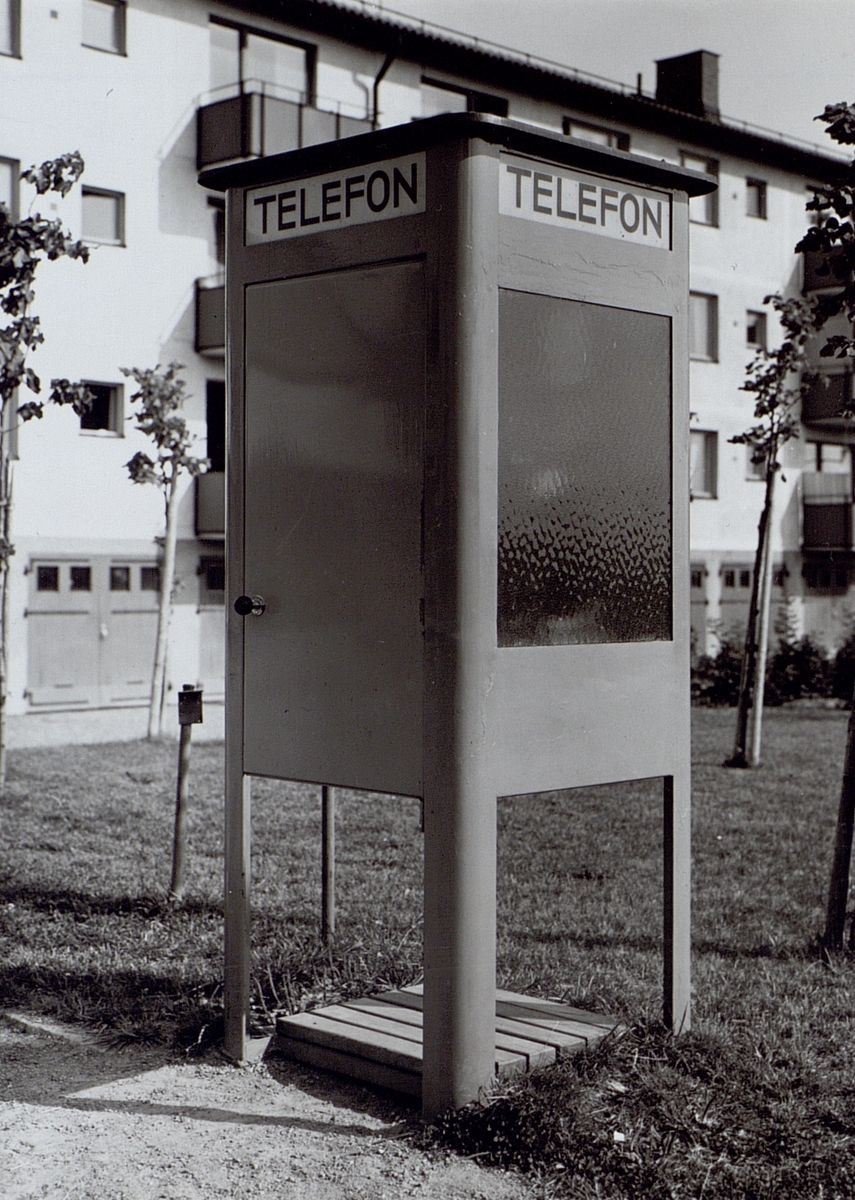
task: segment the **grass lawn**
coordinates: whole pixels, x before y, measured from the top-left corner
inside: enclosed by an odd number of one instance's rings
[[[441,1136],[465,1151],[536,1172],[547,1196],[590,1197],[852,1197],[855,1193],[855,964],[848,958],[825,964],[815,949],[824,914],[847,715],[820,709],[778,709],[765,714],[765,766],[756,771],[725,770],[736,715],[730,710],[694,710],[694,1032],[673,1040],[657,1025],[661,1006],[661,782],[656,780],[499,802],[499,984],[621,1015],[628,1031],[596,1051],[504,1087],[487,1107],[463,1113],[443,1126]],[[175,1040],[184,1045],[216,1035],[220,1010],[222,890],[221,746],[193,747],[188,888],[181,906],[167,905],[177,748],[137,744],[13,753],[0,816],[0,1003],[86,1021],[118,1039]],[[256,1018],[263,1025],[272,1012],[418,979],[421,959],[421,839],[418,806],[413,800],[340,792],[338,830],[338,932],[329,951],[319,943],[320,799],[316,788],[258,780],[253,787],[253,921]]]

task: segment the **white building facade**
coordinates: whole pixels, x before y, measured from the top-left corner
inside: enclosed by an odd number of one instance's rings
[[[88,381],[97,397],[88,418],[53,409],[16,430],[8,717],[11,745],[142,736],[152,668],[163,502],[156,488],[131,484],[124,465],[147,441],[133,429],[132,386],[120,369],[181,362],[189,396],[186,415],[211,472],[185,484],[180,504],[177,584],[167,669],[171,703],[184,682],[204,687],[208,734],[222,730],[223,646],[224,345],[222,199],[196,182],[201,167],[348,136],[450,110],[471,108],[715,174],[720,185],[714,198],[695,200],[691,241],[692,572],[693,626],[698,651],[715,648],[719,634],[745,621],[763,489],[743,447],[728,442],[751,423],[752,399],[739,389],[754,348],[780,338],[764,296],[802,290],[804,266],[792,249],[805,229],[808,185],[837,177],[840,159],[722,119],[717,111],[717,57],[703,50],[660,63],[655,97],[432,31],[406,19],[378,19],[357,8],[315,0],[249,0],[231,4],[193,0],[0,0],[0,197],[15,211],[55,216],[93,248],[90,262],[61,261],[40,267],[35,305],[46,339],[30,363],[45,383],[54,377]],[[796,633],[810,632],[831,649],[845,637],[854,618],[850,433],[837,415],[853,392],[846,374],[817,396],[800,440],[788,447],[774,523],[775,597]],[[83,178],[66,199],[39,197],[17,179],[21,169],[78,148],[87,164]]]

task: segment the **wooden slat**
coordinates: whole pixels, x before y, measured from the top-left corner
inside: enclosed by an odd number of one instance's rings
[[[403,1071],[367,1058],[347,1054],[329,1047],[290,1038],[280,1033],[277,1040],[277,1047],[284,1057],[318,1068],[331,1071],[400,1093],[421,1098],[421,1066],[418,1073]]]
[[[414,1042],[366,1028],[358,1028],[339,1021],[327,1019],[323,1014],[323,1009],[279,1019],[277,1029],[282,1035],[298,1041],[327,1046],[342,1053],[367,1057],[398,1069],[420,1072],[422,1064],[421,1047]]]
[[[553,1015],[562,1019],[575,1020],[588,1025],[598,1025],[612,1030],[618,1023],[617,1018],[606,1014],[593,1013],[575,1008],[556,1001],[549,1001],[497,989],[496,996],[498,1001],[514,1004],[520,1004],[528,1008],[535,1008],[547,1015]]]
[[[588,1044],[601,1039],[608,1031],[599,1026],[590,1025],[577,1021],[559,1019],[550,1015],[545,1015],[535,1008],[526,1008],[521,1005],[497,1001],[497,1014],[504,1017],[511,1018],[529,1025],[549,1030],[576,1038],[583,1038]]]

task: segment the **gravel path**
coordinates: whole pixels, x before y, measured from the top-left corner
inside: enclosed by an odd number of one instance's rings
[[[310,1071],[268,1055],[258,1066],[237,1068],[213,1051],[203,1060],[175,1060],[152,1048],[106,1049],[81,1031],[21,1014],[0,1014],[0,1197],[4,1200],[216,1200],[396,1200],[409,1196],[432,1200],[519,1200],[533,1195],[515,1175],[480,1168],[470,1160],[418,1152],[406,1137],[414,1112],[387,1097],[335,1077]]]

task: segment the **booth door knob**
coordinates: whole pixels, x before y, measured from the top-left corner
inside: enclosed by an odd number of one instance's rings
[[[267,605],[261,596],[254,596],[240,595],[234,603],[234,609],[240,616],[244,617],[251,614],[257,616],[263,615]]]

